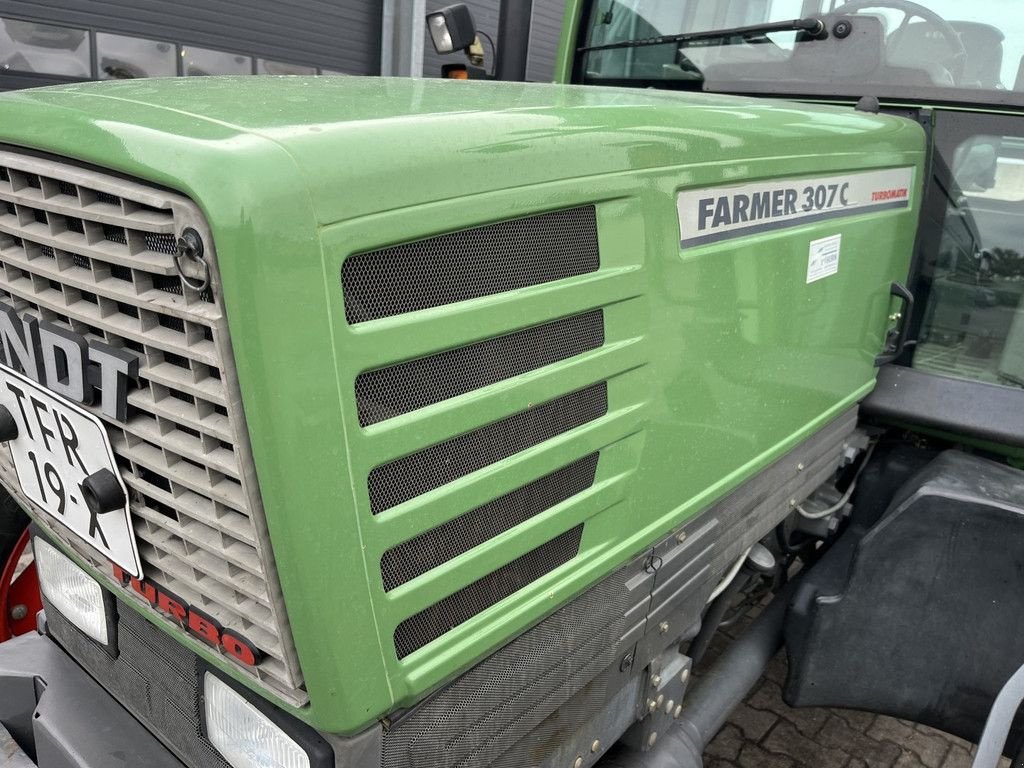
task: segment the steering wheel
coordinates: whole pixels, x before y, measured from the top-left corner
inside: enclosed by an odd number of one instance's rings
[[[890,34],[890,41],[898,41],[906,29],[912,18],[920,18],[940,33],[951,51],[949,57],[941,63],[952,77],[954,84],[959,83],[966,63],[967,52],[959,35],[951,24],[932,10],[911,0],[853,0],[836,8],[835,12],[841,14],[854,14],[861,10],[873,8],[889,8],[902,12],[904,17],[898,28]]]

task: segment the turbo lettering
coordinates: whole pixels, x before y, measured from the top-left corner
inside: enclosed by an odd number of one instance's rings
[[[238,661],[249,666],[256,666],[263,659],[263,653],[253,644],[241,634],[231,629],[226,629],[213,617],[156,584],[135,578],[116,565],[112,565],[114,579],[122,586],[142,597],[154,608],[166,615],[191,634],[212,647],[217,648]]]
[[[139,580],[134,577],[130,579],[130,585],[131,589],[142,597],[153,606],[156,607],[157,603],[157,590],[153,585]]]
[[[159,590],[157,597],[156,608],[171,617],[181,626],[187,626],[188,609],[189,607],[187,603],[172,595]]]
[[[210,616],[201,612],[197,609],[190,607],[188,614],[188,618],[187,629],[193,634],[208,644],[214,647],[218,646],[221,638],[222,626],[214,619]]]
[[[259,663],[259,658],[254,651],[252,644],[241,636],[229,630],[223,630],[221,638],[221,645],[226,652],[243,663],[249,666],[254,666]]]

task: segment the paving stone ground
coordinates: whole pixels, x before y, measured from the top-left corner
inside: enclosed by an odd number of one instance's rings
[[[790,708],[783,702],[781,693],[786,674],[786,656],[781,652],[769,665],[763,677],[704,752],[705,768],[970,768],[974,746],[961,739],[925,726],[889,717],[849,710],[816,708]],[[732,638],[745,628],[746,621],[721,632],[701,666],[707,668]],[[1004,760],[1002,766],[1009,767],[1009,760]]]

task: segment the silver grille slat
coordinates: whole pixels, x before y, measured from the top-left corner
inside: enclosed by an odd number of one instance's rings
[[[210,488],[208,476],[202,469],[191,465],[182,466],[178,464],[173,469],[177,476],[177,482],[184,488],[189,489],[198,494],[207,496],[214,502],[227,508],[238,509],[245,506],[244,496],[239,485],[224,481]],[[144,443],[134,446],[126,446],[123,436],[118,440],[112,440],[116,455],[123,456],[149,470],[157,473],[173,471],[162,452],[153,446]]]
[[[209,365],[217,366],[217,355],[210,342],[203,342],[194,349],[187,345],[178,343],[171,332],[156,332],[151,335],[134,327],[129,316],[104,318],[97,305],[85,300],[79,300],[72,303],[57,300],[48,294],[64,295],[52,288],[41,291],[34,290],[31,278],[20,277],[5,279],[5,286],[9,292],[40,307],[68,317],[83,324],[98,327],[102,324],[108,326],[120,336],[131,341],[184,357],[188,356]]]
[[[49,198],[44,197],[40,190],[32,187],[23,187],[15,194],[9,182],[0,181],[0,200],[23,204],[27,203],[34,208],[66,216],[84,218],[90,221],[116,226],[131,227],[145,226],[146,231],[161,233],[173,233],[174,229],[173,217],[163,216],[148,212],[139,214],[125,215],[121,207],[106,203],[94,203],[84,208],[78,200],[65,195]]]
[[[130,404],[159,416],[170,419],[223,441],[229,442],[233,439],[228,419],[215,413],[205,418],[198,418],[194,416],[195,406],[167,396],[161,401],[156,401],[150,391],[141,393],[135,392],[129,393],[128,400]]]
[[[156,418],[147,418],[147,416],[137,416],[122,427],[125,431],[158,447],[171,452],[187,460],[199,461],[201,456],[202,463],[212,470],[233,478],[238,479],[240,470],[232,459],[233,454],[224,449],[216,449],[205,454],[201,439],[181,432],[162,433]]]
[[[222,388],[216,380],[208,379],[196,380],[184,373],[183,369],[168,363],[160,363],[147,366],[142,370],[142,375],[152,382],[162,384],[184,393],[203,398],[216,405],[227,406],[227,400]]]
[[[222,558],[217,562],[221,565],[230,565],[261,577],[262,571],[256,547],[235,540],[228,549],[210,542],[217,541],[221,535],[234,536],[224,530],[204,525],[196,521],[191,521],[185,526],[171,519],[161,520],[153,516],[161,514],[145,506],[140,506],[137,516],[163,526],[157,531],[142,526],[143,536],[152,543],[158,540],[165,541],[169,535],[199,550],[203,550]],[[171,501],[158,489],[151,493],[158,500]],[[266,597],[264,591],[254,595],[265,601]]]
[[[57,280],[76,289],[90,291],[100,297],[117,301],[124,294],[117,284],[125,282],[112,277],[97,280],[91,270],[75,264],[71,255],[64,261],[70,261],[71,266],[57,267],[58,259],[48,260],[30,260],[23,257],[23,249],[15,247],[0,249],[0,254],[8,264],[33,273],[43,278]],[[159,311],[163,314],[181,317],[189,312],[182,298],[154,289],[138,293],[138,297],[146,302],[146,306]],[[209,321],[216,320],[212,316]]]
[[[250,639],[267,655],[252,674],[285,700],[301,705],[308,701],[278,585],[245,427],[225,316],[219,295],[214,243],[198,206],[178,194],[66,163],[0,149],[0,297],[27,313],[93,340],[135,352],[140,360],[140,385],[129,393],[127,423],[104,417],[96,405],[87,408],[104,421],[122,475],[130,492],[132,517],[146,576]],[[205,241],[215,290],[201,294],[181,285],[173,259],[175,237],[187,226],[198,230]],[[86,544],[57,525],[46,527],[109,575],[109,565]],[[0,476],[14,489],[18,487],[9,450],[0,450]],[[125,590],[123,599],[140,599]]]
[[[226,559],[212,553],[208,549],[204,549],[193,540],[187,539],[194,551],[189,552],[182,539],[166,530],[149,530],[147,526],[139,525],[137,531],[138,537],[159,552],[158,557],[165,555],[172,556],[180,560],[188,559],[190,563],[203,569],[204,574],[214,579],[225,588],[235,590],[242,596],[258,603],[269,611],[270,603],[262,584],[262,577],[254,578],[251,572],[233,574],[221,572],[224,566],[229,565]],[[272,622],[265,627],[268,631],[273,632]]]
[[[107,263],[141,270],[154,274],[169,276],[177,274],[174,267],[151,263],[147,258],[137,258],[131,255],[127,245],[121,246],[106,239],[89,244],[85,236],[72,232],[53,234],[48,225],[37,222],[23,225],[19,223],[16,215],[6,213],[0,217],[0,231],[12,236],[21,237],[38,245],[66,251],[90,258],[101,260]]]

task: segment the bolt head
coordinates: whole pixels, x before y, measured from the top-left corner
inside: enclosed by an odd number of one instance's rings
[[[679,718],[681,714],[682,708],[681,704],[677,705],[673,713],[673,717],[674,719],[678,719]]]
[[[676,705],[674,701],[670,699],[666,702],[665,707],[665,714],[671,714],[674,709]]]
[[[595,739],[591,745],[591,753],[595,753],[599,752],[601,747],[599,739]]]
[[[573,768],[581,768],[584,764],[584,760],[582,756],[578,756],[575,760],[573,764]]]
[[[659,695],[656,700],[656,707],[660,707],[664,701],[664,695],[659,694]]]
[[[668,622],[661,622],[659,625],[659,633],[663,634],[667,633],[669,629],[669,625]]]
[[[26,605],[22,604],[16,604],[11,609],[10,613],[12,620],[19,621],[26,617],[28,613],[28,609]]]
[[[658,736],[657,732],[652,732],[648,738],[648,746],[653,747],[657,740]]]
[[[648,701],[648,708],[649,712],[653,713],[657,708],[657,702],[652,699]]]
[[[797,464],[797,469],[798,471],[802,471],[806,468],[803,462],[801,462]]]
[[[662,680],[661,676],[656,674],[651,677],[650,682],[652,686],[657,687],[661,685]]]
[[[680,674],[680,682],[686,683],[690,675],[690,668],[685,668]]]

